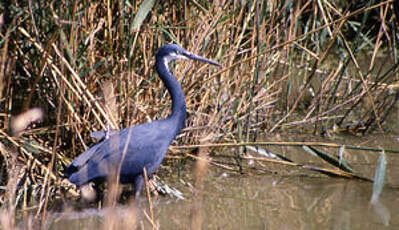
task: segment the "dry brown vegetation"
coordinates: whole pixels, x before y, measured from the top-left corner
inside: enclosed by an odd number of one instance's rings
[[[168,116],[171,100],[154,70],[154,55],[157,49],[167,43],[176,43],[190,51],[222,63],[223,69],[192,62],[178,62],[173,69],[185,92],[188,112],[187,127],[177,139],[177,143],[189,144],[224,142],[234,143],[247,142],[265,134],[290,130],[299,130],[325,135],[337,130],[348,130],[356,134],[391,131],[388,119],[399,97],[398,84],[398,5],[391,1],[362,1],[335,3],[324,1],[179,1],[76,1],[29,1],[4,2],[0,4],[0,97],[1,205],[8,204],[10,214],[19,206],[25,210],[34,209],[37,217],[47,209],[49,203],[64,186],[61,182],[61,172],[64,166],[93,142],[89,135],[96,130],[117,129]],[[19,119],[18,127],[13,126],[12,118],[27,111],[26,116]],[[31,108],[41,108],[42,113],[32,112]],[[41,123],[28,124],[41,118]]]

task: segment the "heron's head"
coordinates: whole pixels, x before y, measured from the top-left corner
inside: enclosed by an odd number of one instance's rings
[[[175,44],[167,44],[162,47],[157,51],[156,56],[157,62],[160,61],[166,64],[166,66],[167,66],[169,62],[176,60],[183,59],[189,59],[204,62],[221,67],[222,66],[218,63],[211,60],[194,54],[189,52],[183,48]]]

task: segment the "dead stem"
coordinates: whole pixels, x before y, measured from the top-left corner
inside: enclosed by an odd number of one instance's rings
[[[207,157],[208,159],[209,149],[206,147],[199,149],[198,157],[196,161],[193,173],[194,173],[194,178],[195,182],[194,183],[195,187],[194,198],[194,202],[192,206],[190,215],[191,219],[191,229],[198,230],[202,229],[203,223],[202,224],[203,219],[202,214],[203,216],[203,207],[202,209],[204,186],[204,180],[206,176],[206,172],[208,168],[208,162]]]
[[[145,168],[143,168],[145,183],[146,192],[149,205],[150,213],[151,216],[150,221],[151,225],[152,223],[152,228],[153,230],[158,229],[155,224],[154,214],[153,210],[153,206],[151,197],[150,186],[149,184],[147,172]]]

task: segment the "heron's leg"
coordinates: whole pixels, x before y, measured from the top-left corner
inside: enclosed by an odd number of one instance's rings
[[[104,194],[101,188],[100,187],[100,183],[94,183],[93,188],[96,194],[96,200],[95,200],[96,202],[101,201],[103,201],[104,195]]]
[[[137,201],[140,195],[143,183],[143,175],[139,175],[134,178],[134,184],[133,182],[134,187],[135,199]]]

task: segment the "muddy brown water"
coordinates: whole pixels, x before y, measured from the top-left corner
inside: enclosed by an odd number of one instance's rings
[[[284,167],[283,173],[268,173],[254,176],[233,174],[213,167],[209,168],[204,182],[205,188],[201,197],[196,197],[188,186],[181,186],[181,179],[190,182],[190,178],[178,178],[172,175],[168,184],[182,188],[186,199],[180,200],[168,197],[154,198],[154,217],[156,225],[161,229],[312,229],[399,229],[399,154],[387,153],[387,184],[384,188],[378,204],[372,205],[370,201],[373,185],[368,182],[328,177],[296,168]],[[108,222],[107,216],[112,215],[113,220],[120,225],[128,220],[133,220],[122,229],[130,227],[141,229],[152,229],[152,226],[143,212],[143,208],[149,214],[147,202],[144,197],[141,209],[133,213],[129,205],[119,205],[111,211],[90,209],[79,211],[71,211],[58,216],[50,221],[49,229],[93,229],[101,227]],[[373,179],[378,154],[365,151],[346,150],[346,155],[356,172]],[[378,146],[391,149],[399,149],[399,142],[396,136],[390,135],[382,135],[365,138],[346,137],[336,141],[354,145],[359,144],[370,146]],[[275,147],[272,151],[278,151],[286,156],[307,162],[311,158],[299,147]],[[276,172],[274,167],[271,171]]]

